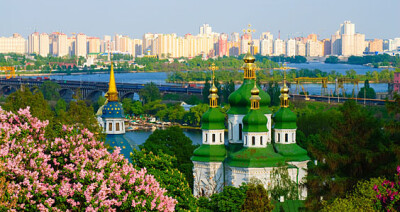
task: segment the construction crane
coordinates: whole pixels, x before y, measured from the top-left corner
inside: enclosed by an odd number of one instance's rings
[[[0,71],[4,71],[6,76],[6,79],[14,78],[15,76],[15,68],[11,66],[2,66],[4,67],[0,67]]]
[[[343,78],[337,78],[336,81],[336,89],[335,89],[338,96],[339,96],[339,90],[341,89],[343,97],[345,97],[346,93],[346,91],[344,87],[344,83],[351,83],[353,84],[352,97],[352,98],[356,97],[356,93],[355,92],[359,90],[358,83],[359,85],[359,79],[345,78],[341,77]]]
[[[296,86],[295,93],[297,93],[300,91],[300,87],[301,87],[306,96],[306,100],[308,100],[307,93],[302,84],[302,82],[316,82],[320,81],[321,83],[321,96],[325,95],[327,92],[327,88],[328,78],[326,77],[314,77],[316,78],[308,77],[296,77],[298,78],[294,78],[295,82],[296,82]]]

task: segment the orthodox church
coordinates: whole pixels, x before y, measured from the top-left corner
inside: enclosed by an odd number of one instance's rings
[[[105,143],[113,147],[121,147],[121,153],[131,162],[130,154],[133,150],[129,142],[129,139],[125,136],[125,132],[124,113],[122,105],[118,100],[118,92],[116,86],[113,67],[113,64],[111,63],[109,86],[108,92],[105,95],[106,99],[106,103],[100,108],[96,115],[98,116],[98,120],[104,131],[107,134]]]
[[[244,80],[241,86],[229,96],[230,108],[228,112],[228,142],[225,143],[224,133],[225,129],[225,116],[218,106],[218,90],[214,84],[214,75],[209,97],[209,110],[202,115],[202,145],[196,149],[191,159],[194,165],[193,171],[194,177],[194,193],[195,197],[204,196],[210,196],[215,193],[221,192],[224,186],[239,186],[243,183],[248,183],[253,177],[259,180],[268,188],[271,183],[270,175],[273,169],[282,166],[287,168],[291,179],[299,185],[304,182],[304,178],[307,173],[307,163],[310,159],[307,155],[307,151],[296,144],[296,116],[289,108],[289,89],[286,84],[286,74],[280,97],[280,108],[273,116],[268,107],[271,97],[256,84],[256,76],[255,57],[248,52],[243,59]],[[299,198],[304,199],[307,195],[307,190],[299,188]],[[272,127],[272,119],[275,123]]]

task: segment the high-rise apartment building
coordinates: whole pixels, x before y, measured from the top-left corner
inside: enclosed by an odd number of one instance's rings
[[[131,38],[130,38],[127,36],[121,36],[119,39],[119,50],[121,53],[125,53],[128,54],[133,55],[133,50],[132,46],[133,47]]]
[[[154,41],[157,35],[155,34],[149,33],[147,33],[143,35],[143,54],[146,55],[153,55],[155,54],[153,45],[154,43]]]
[[[306,56],[306,46],[304,42],[302,41],[297,41],[296,39],[296,55],[302,56]]]
[[[350,56],[352,55],[361,56],[365,50],[366,46],[365,41],[365,35],[363,34],[355,33],[355,25],[349,21],[345,21],[342,25],[341,23],[339,30],[332,36],[331,43],[331,49],[332,55],[337,55]]]
[[[23,38],[20,34],[16,33],[14,33],[12,37],[0,37],[0,53],[13,53],[24,54],[27,52],[26,49],[26,39]]]
[[[77,36],[72,36],[74,37],[68,37],[67,39],[68,53],[70,56],[75,55],[76,37]]]
[[[134,57],[141,56],[143,52],[143,40],[139,39],[133,39],[132,42],[133,54],[132,56]]]
[[[31,34],[28,37],[28,53],[31,54],[39,54],[39,32],[35,32]]]
[[[326,39],[322,40],[322,50],[323,56],[326,56],[331,54],[331,43],[330,39]]]
[[[223,33],[219,36],[218,44],[217,55],[220,57],[227,56],[229,55],[228,48],[228,35]]]
[[[120,41],[121,42],[120,40],[122,36],[123,35],[115,34],[114,39],[114,47],[113,51],[118,52],[122,51],[121,50],[121,45]]]
[[[373,39],[375,40],[368,41],[368,51],[371,52],[383,52],[383,40],[381,39]]]
[[[100,38],[96,37],[88,37],[87,40],[87,52],[88,54],[95,53],[100,53]]]
[[[274,43],[273,39],[263,39],[261,40],[260,41],[260,54],[264,56],[271,55],[273,54],[273,41]]]
[[[86,57],[87,53],[87,36],[85,34],[81,33],[80,33],[76,35],[75,48],[75,55],[78,57]]]
[[[286,43],[286,56],[292,57],[296,55],[296,41],[293,39],[289,39]]]
[[[101,52],[106,52],[107,54],[110,50],[111,52],[112,47],[111,49],[111,36],[107,35],[106,34],[103,38],[103,43]]]
[[[263,32],[260,37],[260,40],[273,40],[273,34],[272,34],[269,32]]]
[[[318,39],[318,35],[316,34],[310,34],[307,36],[307,40],[317,41]]]
[[[246,33],[242,35],[240,40],[241,44],[241,54],[246,54],[248,52],[249,48],[249,42],[251,42],[252,38],[251,39],[251,34],[248,34]]]
[[[278,38],[274,42],[274,50],[273,55],[276,56],[284,55],[285,53],[285,45],[284,41]]]
[[[39,55],[43,56],[41,57],[46,57],[50,53],[49,50],[50,44],[49,35],[46,33],[41,33],[39,36]]]
[[[232,32],[234,33],[231,33],[231,40],[229,41],[235,42],[239,42],[240,40],[240,34],[236,32]]]
[[[306,44],[306,56],[312,57],[316,57],[323,56],[322,49],[322,42],[318,41],[310,40],[308,40]]]
[[[204,24],[200,27],[199,32],[199,34],[202,35],[211,35],[212,33],[212,28],[213,27],[209,26],[209,24]]]

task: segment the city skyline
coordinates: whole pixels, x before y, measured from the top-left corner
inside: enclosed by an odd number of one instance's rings
[[[329,38],[337,29],[338,24],[346,20],[350,20],[357,25],[357,31],[366,35],[366,39],[378,38],[383,39],[399,37],[400,33],[400,28],[396,27],[396,20],[400,20],[400,14],[395,12],[400,6],[400,1],[386,0],[382,2],[354,0],[350,1],[321,2],[316,0],[304,1],[256,1],[250,6],[244,6],[242,1],[217,2],[205,1],[200,2],[158,1],[149,2],[121,1],[111,3],[103,1],[84,1],[52,2],[42,0],[34,2],[24,1],[4,1],[0,3],[7,8],[0,16],[4,21],[0,28],[0,36],[8,37],[16,32],[26,37],[34,31],[50,33],[56,31],[61,31],[68,34],[81,32],[93,36],[101,37],[105,35],[122,34],[137,38],[141,38],[146,33],[175,33],[179,36],[189,33],[197,35],[200,24],[209,23],[215,32],[225,33],[240,32],[250,22],[257,31],[255,36],[259,36],[262,32],[269,31],[277,37],[280,30],[282,40],[291,37],[305,36],[312,33],[318,34],[320,39]]]

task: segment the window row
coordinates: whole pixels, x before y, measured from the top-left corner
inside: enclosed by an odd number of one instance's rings
[[[288,133],[284,133],[284,135],[282,135],[282,133],[278,133],[276,134],[277,136],[277,141],[279,144],[282,140],[283,143],[283,141],[285,142],[289,142],[289,135]],[[291,140],[291,142],[294,142],[295,140],[295,133],[292,133]],[[284,139],[283,137],[284,136]]]
[[[212,140],[211,138],[213,144],[214,143],[216,142],[216,136],[219,134],[219,140],[221,144],[223,142],[222,133],[215,134],[213,134],[215,133],[211,134]],[[208,135],[206,132],[205,137],[205,142],[208,142]]]
[[[251,145],[254,146],[256,145],[256,140],[255,136],[251,136]],[[261,145],[262,147],[263,143],[263,136],[260,136],[260,140],[259,145]],[[245,145],[248,145],[248,137],[250,136],[245,136]]]

